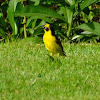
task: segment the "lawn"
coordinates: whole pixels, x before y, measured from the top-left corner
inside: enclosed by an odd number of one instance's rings
[[[10,43],[0,44],[0,100],[100,100],[100,44],[94,44],[92,43],[88,44],[84,43],[76,44],[72,44],[66,43],[63,45],[65,53],[66,53],[67,57],[57,56],[55,55],[52,59],[49,55],[49,53],[45,48],[43,43],[34,43],[34,41],[27,39],[29,40],[22,40]]]

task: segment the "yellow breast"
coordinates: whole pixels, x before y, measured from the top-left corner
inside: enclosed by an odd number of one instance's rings
[[[43,39],[45,46],[50,52],[55,54],[58,53],[62,53],[62,48],[55,42],[57,41],[55,37],[55,36],[48,34],[45,33],[43,37]]]
[[[53,43],[56,42],[56,38],[53,36],[49,34],[47,34],[45,33],[43,37],[43,40],[46,47],[49,51],[51,51],[51,47],[55,44]]]

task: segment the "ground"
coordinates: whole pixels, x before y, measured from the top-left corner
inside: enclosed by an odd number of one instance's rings
[[[49,56],[49,53],[45,48],[43,43],[34,43],[34,41],[28,40],[29,41],[24,40],[20,40],[15,42],[9,43],[1,43],[0,46],[0,100],[100,100],[100,44],[92,44],[94,43],[86,44],[87,43],[73,44],[65,43],[63,44],[64,50],[67,56],[68,57],[56,56],[56,54],[53,58]]]

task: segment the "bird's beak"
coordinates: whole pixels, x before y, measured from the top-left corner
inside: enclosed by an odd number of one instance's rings
[[[44,29],[46,27],[42,26],[40,28]]]

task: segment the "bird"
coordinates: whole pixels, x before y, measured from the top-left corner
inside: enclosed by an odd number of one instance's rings
[[[44,33],[43,37],[43,41],[45,45],[46,48],[50,51],[50,55],[53,56],[53,54],[56,54],[62,56],[66,56],[63,50],[63,48],[61,42],[55,35],[55,33],[53,27],[49,24],[47,24],[41,27],[43,28],[45,33]]]

